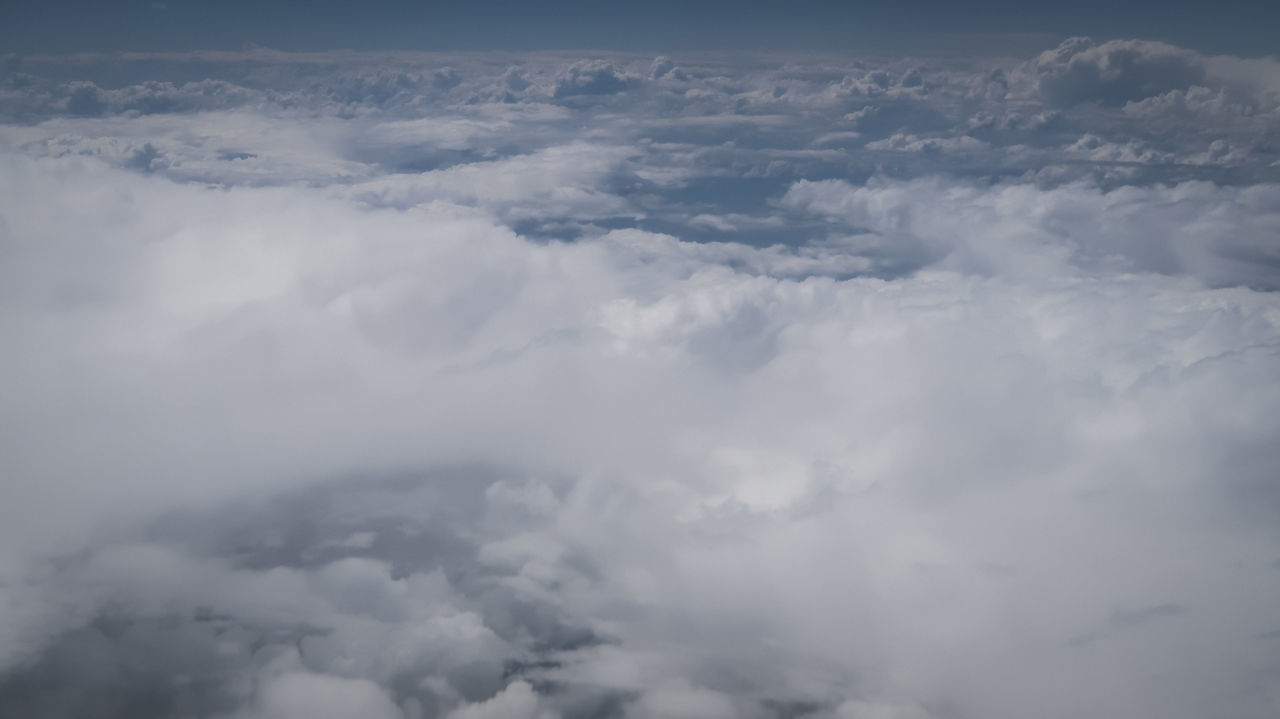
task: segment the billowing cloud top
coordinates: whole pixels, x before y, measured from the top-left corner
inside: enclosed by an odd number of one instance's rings
[[[810,56],[276,53],[6,57],[0,82],[0,359],[6,375],[0,443],[0,716],[279,718],[766,717],[937,719],[1103,716],[1162,719],[1275,717],[1280,703],[1280,64],[1204,55],[1162,43],[1075,39],[1029,60]]]

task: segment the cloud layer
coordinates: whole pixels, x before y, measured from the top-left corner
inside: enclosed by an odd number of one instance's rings
[[[0,361],[6,372],[0,470],[0,714],[28,717],[452,717],[775,717],[933,719],[1043,716],[1270,717],[1280,708],[1280,449],[1280,67],[1271,61],[1205,56],[1157,42],[1070,40],[1032,60],[791,57],[209,53],[171,56],[11,57],[0,82]]]

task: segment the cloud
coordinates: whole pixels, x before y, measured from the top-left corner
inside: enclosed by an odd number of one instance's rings
[[[1120,105],[1203,82],[1206,74],[1203,58],[1193,52],[1160,42],[1118,40],[1097,44],[1086,38],[1071,38],[1055,48],[1040,55],[1030,67],[1037,77],[1037,89],[1051,105],[1069,105],[1086,101],[1095,101],[1105,105]]]
[[[650,73],[650,78],[654,80],[659,80],[665,78],[672,80],[684,81],[688,80],[687,74],[669,58],[665,56],[660,56],[655,58],[651,66]]]
[[[1122,626],[1137,625],[1164,618],[1180,616],[1186,612],[1186,608],[1175,604],[1162,604],[1134,611],[1118,611],[1113,614],[1110,620],[1113,625]]]
[[[967,135],[956,137],[923,138],[901,133],[896,133],[890,137],[883,140],[867,143],[866,148],[873,150],[893,150],[911,152],[969,152],[987,150],[988,144]]]
[[[1194,276],[1214,286],[1247,285],[1270,290],[1279,287],[1272,238],[1277,217],[1272,199],[1277,188],[1266,184],[1240,191],[1201,183],[1189,183],[1170,188],[1125,188],[1109,192],[1078,184],[1044,191],[1022,184],[978,188],[968,184],[918,180],[908,183],[854,187],[842,181],[799,182],[789,190],[783,202],[842,220],[850,232],[863,231],[861,241],[875,258],[901,266],[946,266],[979,273],[1049,275],[1108,266],[1120,270]],[[974,232],[954,227],[958,218],[965,218]],[[1171,201],[1178,203],[1176,211],[1168,208]]]
[[[319,719],[337,719],[354,716],[369,717],[373,719],[401,719],[402,713],[379,686],[370,681],[301,673],[289,673],[267,680],[259,691],[256,710],[249,716],[264,719],[302,719],[312,717]]]
[[[639,85],[639,79],[618,71],[613,64],[605,62],[585,61],[572,64],[566,68],[557,80],[552,95],[557,99],[586,95],[609,95],[632,89]]]
[[[1087,38],[1076,37],[1065,41],[1055,49],[1047,51],[1021,69],[1030,75],[1041,96],[1052,106],[1069,106],[1083,102],[1095,102],[1105,106],[1119,107],[1132,103],[1143,104],[1159,97],[1203,96],[1210,93],[1230,93],[1238,108],[1275,108],[1277,76],[1273,60],[1248,61],[1226,57],[1207,57],[1195,52],[1160,42],[1129,40],[1112,40],[1099,44]]]
[[[494,697],[485,701],[461,707],[448,715],[449,719],[480,719],[533,718],[539,716],[537,709],[538,703],[537,696],[526,681],[514,681]]]
[[[0,126],[0,364],[7,371],[0,458],[0,712],[38,718],[93,715],[255,717],[1021,717],[1045,713],[1142,717],[1273,716],[1277,655],[1270,597],[1280,591],[1276,433],[1280,433],[1277,185],[1256,127],[1267,92],[1231,62],[1153,43],[1072,41],[1027,65],[989,59],[691,58],[458,55],[300,56],[268,52],[121,62],[115,86],[73,62],[24,63],[23,118]],[[1160,103],[1186,103],[1181,126],[1143,120]],[[199,86],[234,85],[232,106],[196,102]],[[1252,111],[1229,111],[1216,98],[1253,97]]]

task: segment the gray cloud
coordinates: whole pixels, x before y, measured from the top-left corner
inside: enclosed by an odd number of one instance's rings
[[[572,64],[566,68],[556,82],[553,92],[554,98],[564,98],[583,95],[609,95],[638,87],[639,79],[619,72],[611,63],[601,62],[585,61]]]
[[[1162,43],[1142,41],[1111,41],[1098,45],[1086,38],[1072,38],[1053,50],[1044,53],[1034,61],[1032,67],[1037,76],[1037,88],[1050,104],[1060,106],[1089,101],[1115,106],[1203,83],[1207,74],[1204,58],[1193,52]]]
[[[1156,620],[1180,616],[1187,612],[1186,608],[1176,604],[1161,604],[1137,610],[1120,610],[1113,613],[1110,620],[1113,625],[1120,626],[1130,626],[1144,624]]]

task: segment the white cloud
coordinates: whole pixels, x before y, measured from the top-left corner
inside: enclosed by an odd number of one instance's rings
[[[965,183],[923,179],[907,183],[869,184],[858,188],[841,181],[801,182],[791,187],[784,202],[845,221],[851,229],[868,230],[880,254],[900,254],[902,263],[915,266],[936,264],[969,272],[1004,275],[1050,276],[1102,269],[1191,275],[1217,286],[1246,285],[1276,289],[1274,236],[1277,228],[1276,185],[1262,185],[1241,189],[1198,183],[1152,188],[1126,187],[1109,192],[1083,185],[1069,185],[1046,191],[1021,183],[982,188]],[[1093,152],[1123,152],[1092,139]]]
[[[1228,57],[1207,57],[1193,51],[1158,42],[1130,40],[1114,40],[1098,44],[1087,38],[1071,38],[1018,70],[1030,75],[1037,90],[1050,105],[1065,106],[1087,101],[1113,106],[1149,102],[1152,98],[1184,94],[1227,93],[1233,100],[1224,102],[1235,112],[1273,111],[1280,92],[1280,73],[1274,60],[1246,60]]]
[[[867,143],[866,148],[872,150],[894,150],[912,152],[973,152],[988,149],[988,144],[967,135],[963,135],[956,137],[922,137],[901,133],[895,133],[891,137],[881,140]]]
[[[980,62],[614,58],[579,61],[559,55],[333,58],[253,53],[242,76],[267,104],[130,114],[120,98],[167,96],[188,86],[148,86],[113,95],[97,86],[48,83],[31,90],[27,108],[52,107],[75,91],[98,101],[97,117],[34,118],[0,127],[0,366],[6,367],[0,441],[0,703],[28,717],[67,715],[69,685],[108,701],[161,697],[175,713],[257,717],[801,716],[866,718],[1273,715],[1277,649],[1278,188],[1240,117],[1257,118],[1266,84],[1218,81],[1247,66],[1165,45],[1072,41],[1006,76]],[[1194,124],[1145,130],[1142,118],[1167,102]],[[1232,169],[1236,183],[1178,174]],[[1253,115],[1223,109],[1251,96]]]

